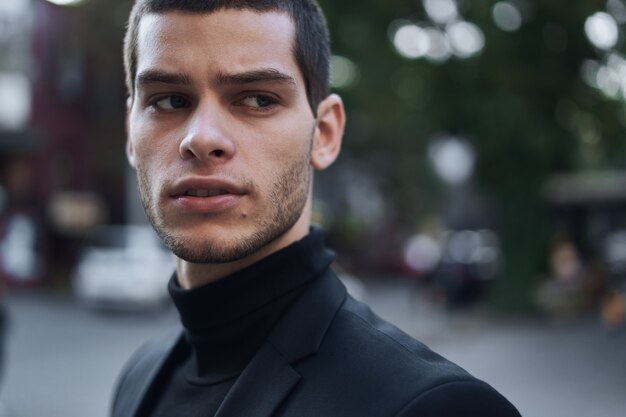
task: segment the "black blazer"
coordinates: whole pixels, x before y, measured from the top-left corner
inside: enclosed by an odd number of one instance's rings
[[[367,306],[350,297],[333,272],[329,269],[323,276],[313,282],[279,322],[227,394],[215,417],[462,417],[519,417],[519,413],[507,400],[486,383],[476,379],[459,367],[444,359],[392,325],[373,314]],[[161,340],[148,343],[132,357],[121,377],[113,400],[112,417],[143,417],[146,404],[151,404],[171,365],[171,359],[185,342],[180,331]]]

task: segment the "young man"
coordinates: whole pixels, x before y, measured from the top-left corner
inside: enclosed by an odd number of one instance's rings
[[[128,159],[137,171],[142,201],[150,221],[177,258],[176,274],[168,286],[185,328],[179,333],[146,345],[132,358],[122,376],[113,402],[113,417],[213,416],[238,417],[520,416],[512,405],[494,390],[371,313],[366,306],[350,298],[330,268],[334,255],[324,247],[322,231],[310,227],[313,170],[329,167],[339,153],[345,117],[341,98],[328,92],[328,37],[324,19],[314,0],[137,0],[130,18],[125,47],[128,90]]]

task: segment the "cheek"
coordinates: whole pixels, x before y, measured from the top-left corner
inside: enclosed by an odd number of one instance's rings
[[[304,165],[309,163],[310,159],[310,137],[302,134],[302,131],[284,131],[279,131],[273,136],[265,136],[258,141],[254,149],[250,148],[243,151],[248,155],[246,159],[249,167],[256,167],[252,173],[257,184],[264,188],[269,187],[284,176],[286,170],[298,163]]]
[[[163,130],[148,123],[142,124],[141,121],[133,132],[133,140],[135,159],[138,164],[142,164],[147,170],[155,166],[157,170],[167,167],[166,163],[174,157],[178,157],[178,142],[172,139],[170,133],[164,134]]]
[[[166,173],[168,165],[166,156],[167,152],[159,145],[157,141],[146,140],[140,139],[135,141],[134,154],[136,169],[143,187],[145,191],[154,194],[158,193],[158,190],[166,177]]]
[[[291,118],[287,117],[282,120],[274,122],[268,130],[264,134],[261,142],[267,145],[258,151],[272,161],[279,160],[290,162],[308,155],[310,148],[313,131],[313,124],[307,120],[303,120],[300,118]]]

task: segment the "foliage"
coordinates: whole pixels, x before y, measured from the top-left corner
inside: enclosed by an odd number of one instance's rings
[[[587,17],[605,8],[605,1],[571,0],[516,2],[524,7],[524,22],[519,31],[505,32],[495,25],[491,13],[495,0],[466,0],[459,3],[463,17],[479,26],[485,35],[485,48],[478,56],[467,59],[454,58],[435,64],[424,59],[407,60],[395,52],[389,33],[390,23],[399,18],[422,22],[429,20],[420,2],[403,0],[344,0],[340,2],[322,1],[331,25],[334,52],[352,59],[361,70],[360,84],[351,89],[339,91],[346,101],[351,118],[345,146],[352,154],[380,154],[386,162],[376,174],[389,179],[387,190],[397,187],[403,191],[425,189],[436,198],[441,187],[434,184],[432,175],[424,175],[426,145],[432,136],[442,132],[462,135],[472,142],[478,157],[473,185],[495,201],[498,209],[498,226],[507,261],[496,295],[510,308],[519,309],[527,305],[532,284],[545,262],[549,227],[543,211],[542,184],[552,173],[624,167],[626,147],[622,139],[624,124],[624,106],[622,101],[608,98],[581,80],[581,65],[585,59],[599,59],[602,55],[586,39],[583,29]],[[404,193],[385,193],[414,214],[420,209],[406,206]],[[419,218],[398,216],[412,231]]]

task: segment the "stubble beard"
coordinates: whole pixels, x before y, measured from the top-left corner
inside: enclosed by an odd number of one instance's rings
[[[296,223],[302,214],[307,202],[312,182],[312,171],[309,152],[299,160],[295,161],[280,173],[267,195],[265,211],[270,214],[265,217],[256,219],[257,224],[252,233],[235,236],[234,231],[229,243],[222,241],[218,242],[206,239],[200,244],[188,240],[171,230],[164,219],[154,198],[150,192],[150,182],[148,173],[141,167],[137,166],[138,187],[143,207],[150,222],[167,247],[179,258],[191,263],[210,264],[217,264],[234,262],[252,255],[287,233]],[[214,221],[210,217],[207,222]]]

